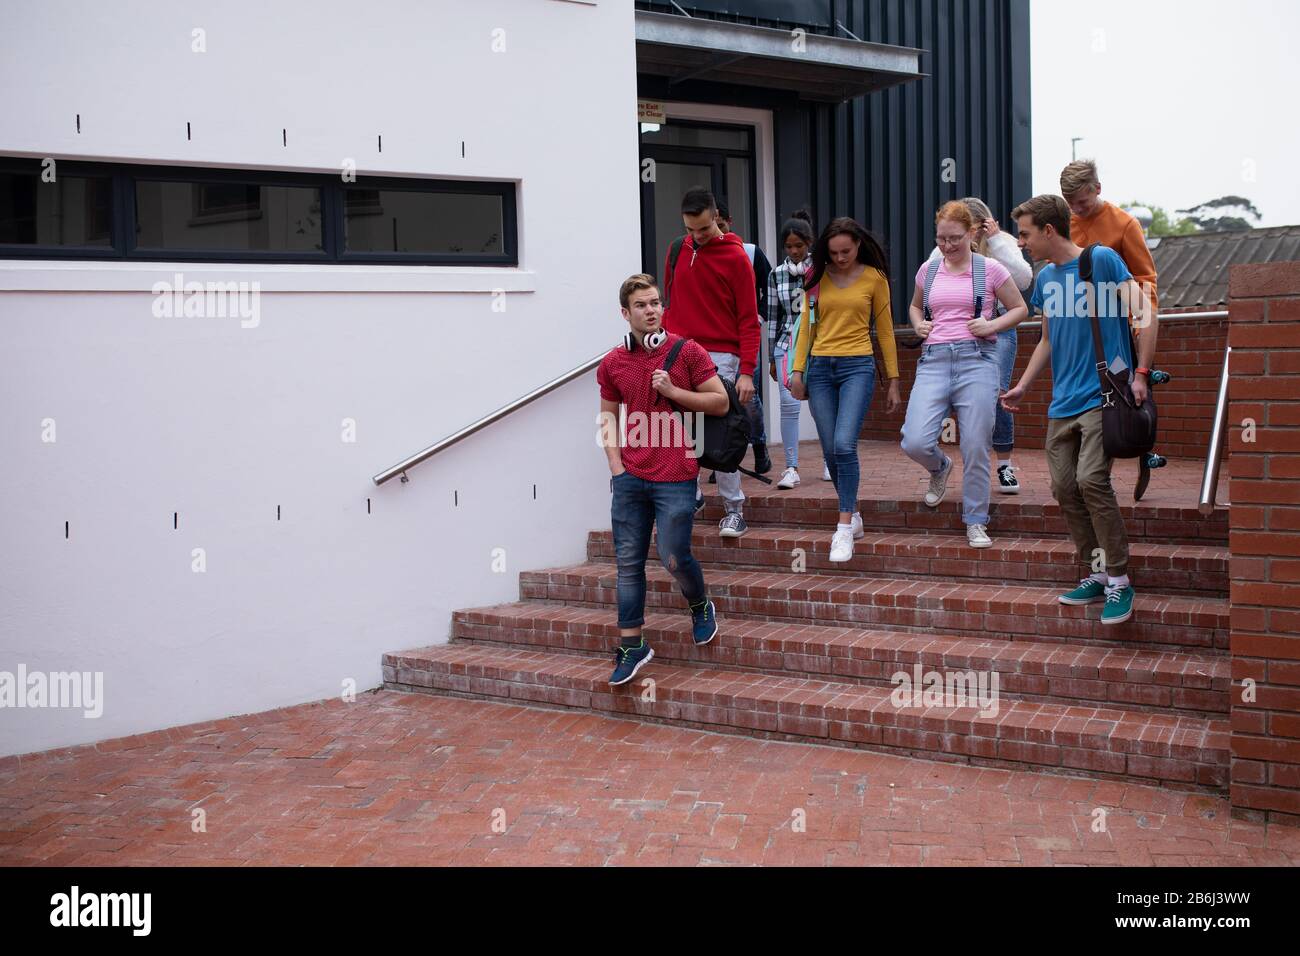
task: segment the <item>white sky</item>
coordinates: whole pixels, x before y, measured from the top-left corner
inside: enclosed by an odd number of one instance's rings
[[[1060,169],[1071,160],[1071,137],[1082,137],[1077,156],[1098,161],[1104,197],[1120,204],[1136,199],[1173,211],[1226,195],[1250,198],[1263,215],[1259,226],[1300,224],[1300,2],[1291,0],[1031,0],[1031,74],[1034,193],[1059,192]]]

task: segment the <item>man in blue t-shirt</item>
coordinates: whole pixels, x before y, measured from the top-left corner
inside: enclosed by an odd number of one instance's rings
[[[1153,315],[1142,333],[1137,364],[1131,352],[1128,319],[1131,304],[1138,304],[1141,290],[1118,254],[1106,247],[1094,248],[1091,290],[1079,278],[1080,249],[1070,238],[1070,209],[1064,198],[1043,194],[1021,204],[1011,214],[1018,223],[1022,243],[1035,261],[1048,260],[1038,276],[1030,302],[1042,315],[1043,333],[1019,382],[1002,396],[1003,405],[1014,413],[1031,383],[1051,361],[1052,399],[1048,412],[1046,448],[1054,497],[1060,506],[1081,560],[1092,572],[1075,589],[1060,596],[1061,604],[1082,605],[1104,600],[1102,624],[1118,624],[1132,617],[1134,591],[1127,573],[1128,545],[1126,530],[1111,483],[1111,459],[1105,454],[1102,437],[1102,396],[1093,342],[1090,304],[1095,303],[1105,358],[1113,370],[1132,369],[1131,388],[1138,405],[1148,399],[1148,376],[1155,349],[1158,321]]]

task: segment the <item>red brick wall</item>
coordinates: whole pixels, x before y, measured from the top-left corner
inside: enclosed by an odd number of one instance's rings
[[[1170,372],[1174,379],[1156,390],[1160,419],[1160,435],[1157,451],[1169,457],[1204,457],[1208,445],[1209,433],[1228,326],[1226,319],[1180,319],[1172,317],[1160,325],[1155,367]],[[864,439],[898,441],[919,349],[899,347],[903,407],[893,415],[886,415],[884,389],[879,383],[862,435]],[[1046,413],[1050,400],[1050,372],[1044,373],[1032,387],[1021,412],[1016,417],[1016,445],[1028,448],[1043,448],[1046,431]],[[1021,375],[1040,337],[1040,328],[1021,329],[1018,338],[1018,356],[1012,383]]]
[[[1300,823],[1300,305],[1300,261],[1232,267],[1230,281],[1230,343],[1233,349],[1229,415],[1230,445],[1231,650],[1234,682],[1231,695],[1231,803],[1237,816],[1262,816]],[[1255,700],[1244,700],[1244,681],[1254,681]],[[1253,442],[1242,423],[1255,422]]]

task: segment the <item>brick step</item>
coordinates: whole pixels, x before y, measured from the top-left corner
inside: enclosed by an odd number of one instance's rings
[[[1027,581],[1072,587],[1081,574],[1072,544],[1063,539],[995,538],[992,548],[973,550],[962,536],[897,532],[869,532],[856,543],[852,561],[836,565],[829,561],[830,533],[823,530],[755,525],[741,538],[720,538],[712,524],[697,525],[692,538],[692,551],[706,569],[741,567],[790,572],[795,549],[803,549],[806,570],[820,574],[881,576],[1011,583]],[[1135,580],[1148,591],[1227,597],[1228,584],[1228,550],[1218,546],[1133,543],[1130,548]],[[587,554],[589,560],[614,561],[612,531],[589,532]]]
[[[1228,721],[1142,713],[1122,709],[1002,700],[996,714],[982,714],[977,707],[897,706],[887,689],[820,679],[783,678],[751,672],[708,670],[651,661],[631,684],[615,689],[607,684],[613,661],[551,652],[451,644],[383,655],[384,685],[393,689],[513,701],[517,703],[573,708],[717,731],[882,750],[938,760],[1119,778],[1185,789],[1222,791],[1228,783]]]
[[[892,676],[920,664],[924,670],[998,673],[1000,695],[1009,698],[1213,716],[1229,714],[1230,660],[1226,658],[1183,653],[1006,641],[911,632],[771,623],[723,621],[719,637],[705,647],[697,647],[691,638],[689,620],[681,613],[647,615],[644,633],[655,649],[656,659],[702,667],[758,671],[776,676],[823,679],[890,687]],[[620,638],[616,620],[609,610],[526,603],[454,611],[451,634],[457,640],[607,657]]]
[[[1228,541],[1227,509],[1221,506],[1210,516],[1201,516],[1193,500],[1185,507],[1157,507],[1121,499],[1120,505],[1130,540],[1226,546]],[[936,509],[927,508],[919,499],[860,498],[859,505],[865,529],[877,531],[907,531],[965,535],[961,521],[960,486],[949,487],[948,498]],[[802,487],[787,491],[766,490],[747,495],[743,513],[751,527],[758,525],[810,528],[830,533],[838,519],[838,501],[825,493],[816,495],[801,491]],[[995,537],[1066,538],[1069,533],[1056,503],[995,494],[990,503],[990,536]],[[705,484],[706,507],[698,517],[698,523],[716,525],[724,513],[714,486]]]
[[[1181,647],[1215,655],[1228,649],[1229,606],[1227,600],[1139,592],[1132,620],[1110,627],[1099,623],[1100,605],[1068,608],[1057,601],[1061,589],[899,579],[708,569],[705,580],[720,615],[744,619],[930,631],[1017,641],[1044,641],[1154,649]],[[520,573],[520,599],[584,606],[617,606],[615,565],[595,562],[568,567]],[[674,580],[662,566],[647,564],[647,609],[685,609]]]

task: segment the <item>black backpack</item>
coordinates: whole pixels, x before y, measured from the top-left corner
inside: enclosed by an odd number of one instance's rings
[[[729,408],[726,414],[721,416],[703,415],[703,436],[695,435],[697,447],[701,452],[698,460],[701,467],[724,473],[740,472],[768,484],[772,484],[772,480],[740,466],[750,444],[750,427],[748,415],[740,402],[733,384],[724,378],[721,380],[729,398]],[[674,344],[664,362],[663,371],[669,371],[687,340],[682,338]],[[683,428],[687,424],[683,414]]]
[[[671,242],[668,260],[667,274],[664,279],[662,294],[662,308],[666,311],[669,306],[673,275],[685,241],[685,236],[676,239]]]
[[[1140,407],[1134,400],[1130,384],[1132,369],[1127,369],[1117,374],[1111,371],[1105,357],[1100,326],[1095,308],[1089,308],[1097,370],[1103,399],[1103,447],[1107,456],[1120,459],[1144,457],[1155,446],[1157,430],[1157,409],[1151,391]],[[1093,251],[1099,243],[1086,247],[1080,258],[1079,277],[1086,285],[1093,281],[1092,259]],[[1129,338],[1131,356],[1136,363],[1138,354],[1132,335],[1132,330],[1125,316],[1124,321]],[[1096,302],[1096,289],[1092,289],[1092,300]]]

